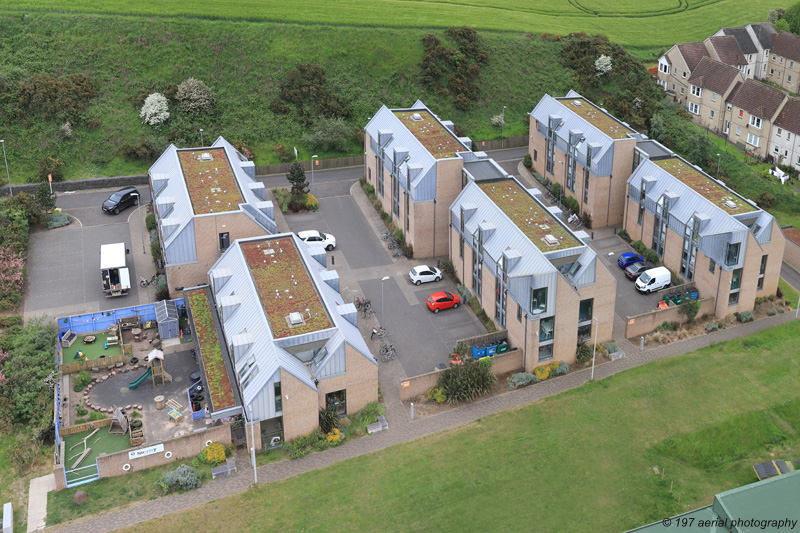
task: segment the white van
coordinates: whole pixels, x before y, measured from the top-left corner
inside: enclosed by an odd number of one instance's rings
[[[643,293],[648,293],[668,287],[671,282],[671,275],[669,270],[665,267],[661,266],[647,270],[638,278],[635,284],[637,290]]]

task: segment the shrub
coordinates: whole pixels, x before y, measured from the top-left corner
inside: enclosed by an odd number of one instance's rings
[[[637,241],[632,241],[631,246],[637,253],[641,254],[645,253],[644,252],[647,248],[645,244],[641,241],[637,240]]]
[[[401,229],[398,228],[394,230],[393,235],[394,239],[401,245],[405,244],[405,242],[403,232]]]
[[[547,364],[539,366],[534,369],[534,373],[536,377],[543,381],[549,378],[553,374],[554,370],[560,367],[559,361],[553,361]]]
[[[786,310],[782,307],[778,307],[777,310],[777,311],[779,314],[783,314],[785,311]]]
[[[342,152],[346,151],[350,142],[351,133],[349,128],[342,118],[326,118],[322,117],[318,122],[315,128],[311,131],[302,135],[302,142],[313,151],[336,152]]]
[[[328,443],[334,444],[338,443],[341,439],[342,435],[339,428],[334,428],[326,434],[326,439]]]
[[[148,214],[145,218],[146,227],[148,231],[151,231],[157,229],[157,223],[154,214],[150,213],[152,214]]]
[[[305,200],[305,208],[313,212],[319,210],[319,202],[317,198],[311,194],[307,192]]]
[[[757,202],[760,207],[766,208],[770,208],[774,206],[776,202],[775,196],[771,193],[767,191],[762,191],[758,198],[758,202]]]
[[[577,213],[581,210],[578,201],[573,197],[566,197],[563,202],[566,207],[572,212]]]
[[[278,159],[282,162],[286,162],[291,161],[292,157],[292,153],[288,149],[287,147],[281,144],[277,144],[272,149]]]
[[[705,313],[701,316],[701,320],[705,321],[709,319],[710,318],[710,314],[709,313]]]
[[[168,102],[165,96],[160,93],[151,93],[146,99],[140,111],[140,118],[142,122],[151,126],[157,126],[169,119],[170,115],[168,108]]]
[[[580,216],[583,226],[588,229],[592,229],[592,222],[591,215],[587,212],[583,212]]]
[[[157,290],[162,290],[167,288],[167,281],[166,276],[162,274],[163,275],[158,275],[157,280],[157,285],[156,283]]]
[[[576,352],[576,357],[577,361],[581,364],[585,363],[592,358],[592,347],[584,342],[581,342],[578,346]]]
[[[199,114],[208,111],[212,106],[215,100],[213,94],[212,89],[203,82],[194,78],[188,78],[177,87],[176,98],[187,112],[193,114]]]
[[[455,271],[454,266],[452,262],[449,258],[444,258],[440,264],[442,271],[451,276],[455,276]]]
[[[249,161],[254,161],[255,157],[254,151],[252,150],[250,146],[240,139],[235,139],[231,141],[231,145]]]
[[[523,164],[525,167],[530,169],[532,166],[532,159],[530,153],[526,153],[523,158]]]
[[[23,320],[21,315],[0,315],[0,328],[6,328],[18,325],[22,325]]]
[[[447,399],[446,395],[441,387],[433,387],[428,390],[426,394],[428,401],[434,402],[438,404],[444,403]]]
[[[631,238],[627,231],[623,229],[618,232],[619,236],[624,240],[629,243],[631,243]]]
[[[276,187],[271,190],[275,199],[278,204],[279,208],[282,213],[286,213],[288,209],[288,205],[291,199],[291,193],[286,189]]]
[[[681,305],[679,309],[679,313],[685,316],[688,322],[691,323],[693,322],[700,309],[700,300],[689,300]]]
[[[75,378],[74,391],[76,392],[80,392],[89,385],[92,381],[92,377],[84,370],[78,373]]]
[[[375,195],[375,188],[371,184],[365,183],[364,182],[363,188],[366,194],[370,197],[374,197]]]
[[[151,242],[151,254],[154,260],[157,260],[162,258],[161,250],[158,242]]]
[[[550,189],[554,196],[557,198],[561,196],[561,185],[558,183],[553,183],[550,185]]]
[[[328,434],[335,428],[339,427],[340,423],[338,413],[336,408],[332,406],[328,406],[324,409],[319,411],[319,425],[324,434]]]
[[[150,230],[149,231],[149,238],[151,243],[157,243],[159,238],[158,236],[158,232],[156,229],[152,229]]]
[[[568,364],[562,361],[558,361],[558,366],[551,371],[551,375],[553,376],[568,375],[570,368]]]
[[[605,344],[605,349],[606,349],[608,353],[614,353],[618,351],[620,351],[616,342],[611,341]]]
[[[513,375],[509,381],[509,389],[514,390],[518,388],[538,383],[542,380],[532,373],[522,372]]]
[[[773,308],[768,311],[768,316],[775,316],[777,314],[777,310],[774,308]]]
[[[656,328],[657,331],[673,331],[677,330],[679,326],[678,322],[665,321]]]
[[[225,446],[220,443],[212,442],[198,455],[199,461],[205,463],[209,464],[214,467],[226,460],[226,453]]]
[[[613,62],[611,57],[607,55],[602,54],[596,59],[595,64],[596,74],[598,77],[611,72],[613,67],[612,64]]]
[[[496,377],[491,371],[491,359],[479,361],[467,357],[463,365],[453,366],[443,371],[439,377],[437,383],[447,398],[447,403],[456,403],[460,401],[471,401],[480,396],[489,393],[495,384]]]
[[[654,264],[658,264],[660,261],[660,257],[654,250],[648,249],[645,252],[645,259],[650,262]]]
[[[201,483],[196,470],[191,466],[182,463],[176,470],[162,474],[161,478],[155,482],[156,486],[161,488],[165,494],[175,490],[181,490],[185,491],[195,489],[200,487]]]
[[[754,321],[755,317],[751,311],[745,311],[738,314],[737,318],[741,323],[745,323],[749,322]]]
[[[46,219],[47,229],[53,229],[65,226],[70,224],[68,216],[64,213],[54,213],[47,215]]]
[[[97,88],[86,74],[76,73],[61,79],[43,74],[33,74],[27,82],[22,83],[17,87],[16,100],[21,107],[35,111],[39,111],[52,118],[63,119],[78,118],[86,108],[89,101],[98,95]]]
[[[162,288],[157,288],[155,296],[156,301],[161,301],[170,299],[170,296],[169,291],[167,287],[160,287]]]
[[[291,194],[293,198],[296,198],[303,195],[308,192],[308,182],[306,179],[305,172],[302,166],[299,162],[292,163],[286,176],[291,185]]]
[[[497,114],[499,115],[492,116],[490,121],[492,126],[500,128],[500,127],[504,126],[504,116],[501,114]]]
[[[76,407],[76,413],[78,417],[82,417],[87,415],[88,414],[88,410],[84,407],[83,402],[82,400],[80,404],[80,405]]]
[[[59,182],[64,180],[64,173],[63,169],[64,165],[63,161],[57,158],[48,156],[37,161],[37,170],[38,168],[37,176],[40,181],[48,181],[48,176],[52,176],[52,180],[55,182]]]

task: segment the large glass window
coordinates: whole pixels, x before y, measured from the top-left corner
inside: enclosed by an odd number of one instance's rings
[[[282,402],[281,383],[277,381],[274,385],[275,408],[276,412],[282,411]]]
[[[585,341],[591,338],[591,332],[592,326],[591,322],[587,323],[589,324],[579,325],[578,330],[578,341]]]
[[[766,268],[767,263],[768,255],[763,255],[761,261],[758,280],[757,285],[757,290],[762,290],[763,286]]]
[[[531,314],[537,314],[541,313],[545,311],[547,307],[547,287],[542,287],[544,288],[531,289],[530,306],[530,310]]]
[[[579,322],[589,321],[592,319],[593,309],[593,299],[587,299],[580,302],[579,311]]]
[[[540,323],[539,342],[541,343],[545,341],[552,340],[554,337],[554,317],[547,318],[540,319]]]
[[[728,266],[732,266],[738,264],[739,260],[740,243],[727,243],[726,255],[725,264]]]
[[[346,390],[340,390],[335,392],[327,393],[325,397],[326,407],[335,409],[339,416],[346,416],[347,413],[346,408]]]
[[[731,289],[739,289],[741,284],[742,269],[737,269],[733,271],[731,281]]]
[[[553,358],[553,343],[545,345],[540,345],[539,350],[538,361],[545,361]]]

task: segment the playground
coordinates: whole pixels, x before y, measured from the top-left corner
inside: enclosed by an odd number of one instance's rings
[[[121,355],[122,351],[118,337],[111,335],[107,332],[100,332],[92,334],[78,335],[77,339],[71,347],[64,350],[65,355],[64,360],[66,363],[82,360],[94,360],[106,357]],[[109,343],[109,337],[112,337]]]
[[[78,469],[82,467],[93,466],[97,457],[103,453],[110,454],[130,448],[130,442],[128,434],[118,435],[109,433],[109,427],[105,426],[65,437],[65,453],[64,462],[66,469],[72,471],[67,473],[67,480],[69,481],[87,474]]]

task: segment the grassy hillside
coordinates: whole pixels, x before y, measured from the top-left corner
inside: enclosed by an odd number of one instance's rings
[[[452,107],[452,99],[422,88],[418,76],[423,50],[421,39],[429,30],[357,28],[181,19],[38,14],[6,16],[0,26],[0,90],[0,138],[5,138],[12,181],[23,182],[35,172],[39,160],[52,156],[64,161],[67,179],[143,172],[150,162],[121,156],[123,146],[147,142],[163,150],[171,140],[180,146],[199,145],[199,128],[203,128],[206,142],[219,135],[244,141],[255,150],[257,164],[276,162],[273,145],[297,146],[302,156],[309,157],[299,140],[308,127],[301,124],[295,112],[280,116],[269,110],[288,71],[298,62],[317,61],[325,70],[328,86],[349,102],[352,112],[347,121],[353,131],[350,153],[361,151],[356,135],[380,106],[409,106],[419,97],[444,119],[452,120],[469,135],[478,139],[499,138],[500,130],[492,127],[489,120],[506,106],[506,135],[527,134],[526,116],[545,91],[563,95],[570,87],[571,73],[557,63],[561,44],[518,34],[481,33],[481,40],[491,59],[480,73],[481,95],[466,113]],[[65,120],[20,109],[14,97],[17,86],[36,72],[61,78],[76,73],[86,74],[98,88],[98,96],[91,100],[81,120],[72,123],[73,135],[67,139],[57,133]],[[166,92],[170,84],[176,84],[193,76],[213,87],[218,101],[212,113],[195,118],[172,109],[171,120],[157,129],[140,123],[138,94],[155,91]]]
[[[125,3],[109,0],[73,0],[68,3],[70,12],[124,14],[147,16],[183,16],[205,18],[293,22],[333,25],[351,25],[405,27],[444,27],[468,25],[476,28],[505,31],[564,34],[579,31],[590,33],[606,33],[612,40],[631,47],[653,49],[672,44],[677,41],[703,39],[720,28],[764,20],[770,7],[789,7],[791,0],[654,0],[647,2],[632,0],[520,0],[512,2],[505,0],[427,0],[411,2],[388,0],[342,0],[335,2],[323,0],[268,1],[262,0],[242,0],[211,3],[198,0],[145,0]],[[1,0],[0,8],[17,11],[62,11],[66,7],[61,0]]]
[[[795,355],[800,347],[800,325],[794,321],[754,335],[629,370],[536,403],[480,419],[467,426],[389,448],[340,463],[137,526],[130,530],[150,533],[184,530],[199,522],[207,531],[224,531],[234,520],[242,531],[291,530],[326,531],[335,523],[350,530],[387,531],[622,531],[712,502],[712,494],[756,481],[752,464],[772,458],[796,458],[800,448],[800,365]]]

